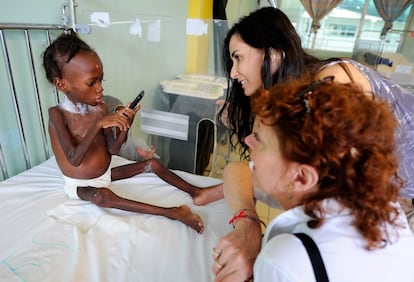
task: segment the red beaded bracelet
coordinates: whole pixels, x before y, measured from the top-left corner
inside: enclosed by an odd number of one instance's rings
[[[262,224],[266,229],[266,225],[258,216],[254,215],[250,215],[245,212],[250,211],[247,209],[242,209],[237,213],[229,220],[229,224],[232,224],[233,228],[235,228],[235,222],[239,219],[243,218],[247,218],[252,220],[257,221]],[[251,212],[253,212],[252,210]]]

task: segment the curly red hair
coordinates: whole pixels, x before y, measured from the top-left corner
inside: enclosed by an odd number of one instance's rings
[[[324,222],[324,213],[320,203],[325,199],[333,198],[352,210],[355,219],[353,223],[367,241],[366,249],[380,248],[387,242],[388,234],[384,233],[384,224],[397,225],[398,210],[394,204],[398,197],[401,182],[397,174],[398,166],[394,136],[397,122],[388,104],[382,101],[376,100],[367,95],[355,84],[321,83],[312,90],[302,91],[310,85],[302,80],[295,80],[276,85],[269,90],[260,90],[251,99],[252,111],[263,123],[274,127],[280,142],[282,155],[288,160],[313,166],[319,173],[319,190],[304,200],[304,212],[315,219],[307,224],[314,229]]]

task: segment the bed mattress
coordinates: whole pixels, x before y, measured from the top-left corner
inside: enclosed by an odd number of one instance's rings
[[[147,282],[160,281],[200,282],[207,281],[211,282],[214,278],[211,270],[212,260],[212,249],[221,237],[232,229],[226,221],[232,216],[224,200],[220,200],[204,206],[194,206],[189,195],[168,184],[152,173],[145,173],[123,180],[113,182],[111,188],[118,195],[143,202],[167,207],[185,204],[202,217],[205,225],[204,233],[200,235],[183,223],[163,217],[129,212],[112,209],[102,209],[86,201],[70,200],[63,191],[63,179],[53,156],[44,163],[0,183],[0,201],[1,205],[0,222],[1,229],[0,248],[0,281],[143,281]],[[174,172],[189,182],[204,187],[219,183],[219,179],[195,175],[180,171]],[[130,162],[121,157],[113,156],[113,167]]]

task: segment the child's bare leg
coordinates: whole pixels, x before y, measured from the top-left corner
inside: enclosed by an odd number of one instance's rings
[[[156,160],[152,158],[151,165],[152,171],[158,176],[166,182],[178,188],[183,191],[188,193],[193,199],[194,205],[204,205],[222,198],[224,197],[222,184],[220,184],[208,187],[202,188],[193,185],[187,182],[183,179],[168,169],[163,166]]]
[[[147,160],[147,161],[138,162],[124,165],[112,168],[111,171],[111,180],[114,181],[131,177],[135,175],[148,172],[152,172],[151,167],[151,160]]]
[[[91,203],[94,196],[98,191],[99,189],[103,189],[104,188],[86,187],[78,187],[77,189],[77,193],[80,199],[87,201],[91,201]]]
[[[123,210],[141,213],[164,216],[174,220],[178,220],[194,229],[196,231],[201,234],[203,232],[204,228],[203,222],[199,215],[192,213],[188,206],[184,205],[179,207],[165,208],[143,203],[127,199],[122,198],[118,196],[110,190],[106,188],[78,187],[78,194],[81,199],[90,201],[98,206],[108,208],[117,208]]]
[[[153,172],[163,180],[168,183],[189,194],[193,199],[194,205],[204,205],[217,200],[223,198],[223,191],[222,184],[202,188],[192,185],[165,167],[155,159],[150,159],[150,160],[134,163],[113,168],[111,172],[112,178],[113,181],[130,177],[145,172]]]

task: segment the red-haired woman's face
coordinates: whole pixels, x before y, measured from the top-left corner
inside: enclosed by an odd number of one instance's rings
[[[253,128],[252,134],[246,137],[245,141],[249,148],[252,164],[251,168],[252,174],[251,178],[254,186],[269,195],[276,200],[286,209],[290,207],[286,200],[287,198],[287,189],[291,181],[292,172],[289,168],[291,163],[285,159],[282,155],[278,138],[276,133],[273,128],[260,122],[259,118],[256,118]]]

